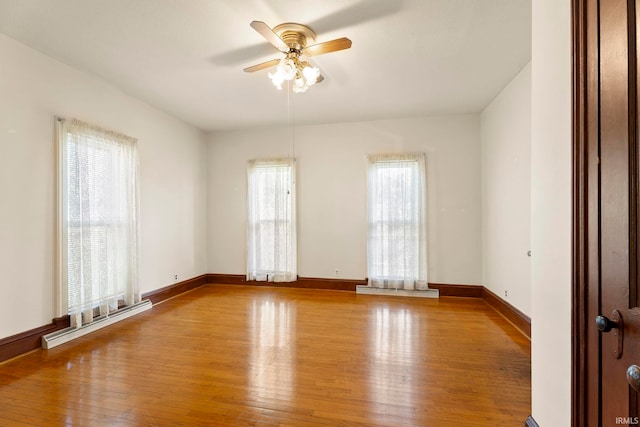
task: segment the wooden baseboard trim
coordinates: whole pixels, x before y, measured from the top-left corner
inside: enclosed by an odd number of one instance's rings
[[[247,281],[245,275],[225,274],[207,274],[207,283],[216,284],[246,285],[253,286],[268,286],[315,289],[354,291],[358,285],[366,285],[366,280],[348,279],[329,279],[321,278],[299,277],[298,280],[291,282],[267,282]]]
[[[438,290],[441,297],[446,296],[459,297],[482,298],[483,292],[483,286],[479,285],[446,284],[436,283],[429,283],[429,288]]]
[[[539,427],[539,426],[532,416],[530,416],[526,419],[525,423],[525,427]]]
[[[292,283],[294,287],[301,288],[315,289],[334,290],[352,291],[355,292],[357,286],[366,285],[366,280],[346,279],[329,279],[321,278],[299,277],[297,281]]]
[[[34,350],[41,348],[41,344],[42,336],[68,327],[70,326],[70,317],[68,315],[54,319],[51,324],[46,325],[39,327],[1,339],[0,340],[0,362],[3,362]]]
[[[485,287],[482,288],[482,299],[510,322],[528,338],[531,339],[531,321],[530,317],[526,315],[506,301],[502,299]]]
[[[207,274],[207,283],[212,284],[218,284],[241,285],[250,285],[256,282],[246,282],[246,275],[234,274]],[[259,283],[264,283],[263,281]]]
[[[207,273],[202,275],[158,289],[142,294],[142,299],[148,299],[154,304],[156,304],[197,288],[207,283]]]

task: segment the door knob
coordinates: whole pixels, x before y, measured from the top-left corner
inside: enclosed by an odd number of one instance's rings
[[[595,320],[596,325],[598,330],[602,332],[609,332],[613,329],[617,329],[619,326],[617,322],[611,320],[605,316],[599,315],[598,315]]]
[[[619,310],[614,310],[611,315],[611,319],[601,315],[596,316],[595,321],[597,329],[601,332],[606,333],[613,330],[612,334],[614,339],[615,340],[611,340],[612,350],[616,359],[620,359],[623,351],[624,333],[624,324],[622,316]]]
[[[627,381],[632,388],[637,392],[640,392],[640,368],[636,365],[631,365],[627,370],[626,375]]]

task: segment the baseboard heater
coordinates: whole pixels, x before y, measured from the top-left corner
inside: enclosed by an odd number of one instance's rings
[[[92,322],[77,328],[71,327],[42,336],[42,348],[46,349],[50,349],[97,330],[145,311],[153,307],[150,300],[145,300],[135,304],[121,309],[112,313],[95,318]]]
[[[356,293],[359,294],[382,295],[393,296],[406,296],[411,297],[434,298],[439,298],[439,289],[413,290],[395,289],[383,288],[379,288],[371,287],[364,285],[360,285],[356,287]]]

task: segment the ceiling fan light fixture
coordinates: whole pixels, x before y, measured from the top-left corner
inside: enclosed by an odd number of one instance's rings
[[[303,78],[296,78],[294,81],[294,85],[292,90],[296,93],[303,93],[307,90],[308,86],[307,87]]]
[[[290,80],[294,78],[296,74],[297,70],[297,66],[296,61],[292,58],[283,58],[278,66],[278,70],[282,75],[285,80]]]
[[[319,68],[311,66],[308,62],[299,60],[299,54],[293,51],[279,62],[275,73],[268,73],[268,76],[271,80],[273,84],[278,90],[282,90],[282,84],[286,81],[293,81],[293,91],[296,93],[302,93],[315,84],[320,76]]]
[[[320,75],[320,72],[318,68],[313,66],[306,62],[302,62],[303,68],[302,73],[308,85],[310,86],[316,83]]]
[[[271,80],[273,84],[278,90],[282,90],[282,83],[284,82],[284,78],[282,74],[277,69],[276,73],[268,73],[268,75]]]

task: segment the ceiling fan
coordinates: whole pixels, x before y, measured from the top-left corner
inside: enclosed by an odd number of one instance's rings
[[[285,23],[278,25],[272,29],[262,21],[252,21],[250,26],[259,33],[277,49],[286,55],[282,58],[275,59],[245,68],[244,72],[253,72],[272,67],[277,66],[275,73],[269,73],[269,77],[274,85],[281,91],[283,81],[293,81],[293,91],[299,93],[304,92],[311,86],[324,80],[318,68],[311,65],[307,60],[301,59],[302,56],[310,57],[350,48],[352,44],[351,40],[344,37],[321,43],[315,44],[316,34],[310,27],[296,23]]]

